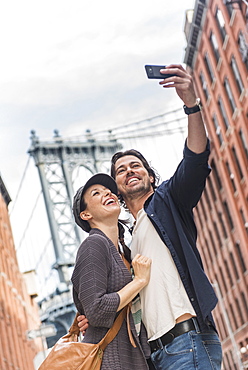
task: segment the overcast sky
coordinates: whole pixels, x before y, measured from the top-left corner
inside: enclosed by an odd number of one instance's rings
[[[53,137],[53,129],[58,129],[63,137],[81,135],[89,128],[93,129],[107,128],[151,117],[182,105],[173,90],[165,90],[155,81],[146,79],[144,64],[159,64],[182,63],[186,44],[183,30],[186,10],[194,7],[195,0],[155,0],[151,1],[131,0],[97,0],[93,1],[75,0],[9,0],[1,3],[0,12],[0,123],[1,127],[0,146],[0,172],[12,199],[15,200],[28,157],[27,151],[30,145],[30,132],[33,128],[42,141]],[[35,179],[31,177],[29,183],[35,190]],[[17,223],[13,221],[14,235]],[[24,206],[23,217],[26,211]]]
[[[186,43],[183,30],[186,9],[194,8],[194,0],[179,0],[175,1],[157,0],[150,1],[132,0],[119,1],[105,0],[88,1],[78,0],[44,0],[40,1],[26,0],[3,1],[0,10],[0,110],[1,124],[0,159],[0,171],[12,198],[16,195],[17,188],[25,166],[30,140],[30,130],[34,129],[41,139],[52,138],[54,129],[59,129],[63,136],[82,134],[88,128],[107,127],[122,123],[131,122],[164,112],[170,108],[170,100],[175,96],[174,91],[163,90],[156,81],[147,80],[143,66],[150,63],[159,64],[177,62],[182,62]]]

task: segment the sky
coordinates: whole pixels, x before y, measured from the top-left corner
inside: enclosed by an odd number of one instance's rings
[[[10,206],[12,226],[17,248],[25,227],[20,220],[28,217],[32,201],[31,195],[38,186],[38,174],[32,161],[33,171],[26,180],[25,187],[30,189],[28,195],[18,191],[28,158],[27,152],[30,146],[30,131],[34,129],[41,140],[51,140],[54,129],[58,129],[63,138],[83,135],[87,129],[97,130],[133,122],[151,117],[182,105],[173,89],[166,90],[159,86],[157,81],[147,80],[144,68],[144,64],[159,64],[182,63],[186,42],[183,30],[186,10],[194,8],[194,0],[163,1],[159,0],[148,1],[132,0],[119,1],[109,0],[101,1],[67,0],[9,0],[2,3],[0,9],[0,125],[1,129],[0,142],[0,173],[12,199]],[[13,205],[22,204],[22,211],[16,214]]]

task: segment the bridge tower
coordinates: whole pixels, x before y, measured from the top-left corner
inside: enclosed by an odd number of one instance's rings
[[[48,324],[53,323],[57,328],[57,334],[55,337],[47,338],[48,347],[52,346],[61,335],[68,330],[74,315],[74,308],[70,288],[70,278],[68,270],[74,263],[76,250],[83,238],[83,232],[75,223],[72,216],[72,200],[75,193],[80,184],[74,189],[73,173],[80,168],[83,168],[92,174],[99,172],[109,172],[109,164],[111,156],[123,147],[114,138],[110,131],[108,137],[103,140],[95,140],[89,129],[85,135],[85,141],[69,140],[63,140],[58,131],[54,129],[54,137],[52,141],[43,141],[42,143],[36,135],[35,131],[31,131],[31,145],[28,151],[29,155],[33,157],[38,170],[40,180],[49,224],[51,235],[56,261],[52,268],[57,270],[60,284],[53,296],[45,300],[41,305],[41,318],[42,322]]]

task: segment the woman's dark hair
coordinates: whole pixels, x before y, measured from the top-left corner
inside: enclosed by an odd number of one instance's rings
[[[125,243],[124,239],[125,229],[123,225],[125,225],[129,222],[128,221],[122,220],[118,220],[118,225],[119,237],[119,241],[123,249],[123,253],[126,260],[131,264],[131,251],[127,246]]]
[[[81,198],[80,205],[80,212],[84,211],[87,207],[87,205],[84,199],[84,193]]]
[[[152,168],[142,154],[138,151],[134,149],[130,149],[123,152],[118,152],[113,155],[111,161],[111,175],[114,179],[116,178],[116,174],[115,165],[118,159],[119,159],[125,156],[131,155],[137,157],[142,163],[144,167],[147,171],[150,177],[151,175],[154,181],[151,184],[154,190],[157,188],[160,178],[160,177],[156,171],[156,170]],[[122,205],[126,206],[125,205],[123,198],[120,194],[119,199]]]

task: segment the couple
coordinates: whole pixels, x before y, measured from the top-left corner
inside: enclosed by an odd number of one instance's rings
[[[74,301],[78,311],[87,317],[89,324],[85,326],[85,320],[78,324],[83,328],[87,327],[83,342],[98,343],[112,325],[118,312],[139,294],[141,303],[142,321],[138,333],[131,313],[130,318],[131,329],[135,342],[135,348],[130,342],[125,320],[118,334],[105,350],[101,370],[157,369],[182,370],[195,369],[204,370],[221,368],[222,351],[211,312],[217,303],[217,299],[211,285],[204,272],[200,256],[196,246],[196,229],[193,218],[193,210],[200,198],[210,171],[208,164],[209,144],[191,77],[181,65],[170,65],[160,73],[177,74],[160,82],[164,88],[174,87],[178,95],[184,103],[184,109],[188,117],[188,135],[185,146],[183,159],[172,177],[157,187],[155,173],[143,156],[134,149],[116,153],[112,158],[111,177],[105,174],[94,175],[85,185],[78,190],[74,198],[73,211],[76,223],[90,234],[79,248],[72,277]],[[119,239],[123,243],[123,227],[118,220],[120,210],[117,195],[136,219],[132,234],[131,253],[134,279],[123,262],[129,258],[124,245],[124,257],[119,245]]]

